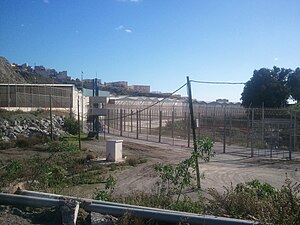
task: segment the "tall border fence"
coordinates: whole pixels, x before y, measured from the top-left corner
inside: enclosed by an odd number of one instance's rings
[[[286,108],[280,109],[258,108],[243,108],[238,105],[219,104],[215,105],[194,103],[194,117],[197,126],[196,133],[198,138],[209,137],[221,146],[224,153],[241,154],[248,156],[263,156],[271,158],[281,158],[292,159],[292,152],[299,152],[300,143],[298,138],[300,131],[298,124],[300,116],[300,111],[291,110]],[[150,105],[156,100],[146,100],[138,99],[135,101],[120,101],[113,105],[108,105],[108,114],[104,122],[106,133],[115,135],[168,144],[189,147],[193,144],[188,103],[167,99],[154,106]]]

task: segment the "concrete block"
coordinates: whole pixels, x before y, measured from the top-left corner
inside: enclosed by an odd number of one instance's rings
[[[107,140],[106,143],[106,160],[112,162],[117,162],[122,161],[122,144],[123,140]]]

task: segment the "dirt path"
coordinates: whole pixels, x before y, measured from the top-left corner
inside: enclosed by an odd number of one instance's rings
[[[300,161],[293,161],[271,160],[259,157],[252,158],[246,157],[242,154],[238,154],[234,150],[230,155],[230,149],[228,149],[229,154],[223,154],[221,145],[215,144],[214,150],[217,153],[210,163],[200,163],[201,173],[204,173],[205,179],[200,180],[204,190],[210,187],[215,187],[220,191],[224,191],[223,186],[227,186],[234,185],[238,183],[257,179],[263,182],[267,182],[278,188],[283,185],[286,177],[294,181],[300,182]],[[117,185],[115,193],[124,195],[138,191],[149,191],[154,188],[157,180],[153,168],[154,164],[159,163],[176,163],[190,156],[190,149],[163,144],[146,142],[134,139],[122,138],[124,141],[123,155],[136,156],[148,159],[148,162],[122,171],[117,174]]]

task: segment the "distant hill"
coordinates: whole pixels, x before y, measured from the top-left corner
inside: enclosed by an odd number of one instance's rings
[[[7,59],[1,56],[0,57],[0,83],[53,83],[53,81],[51,78],[42,76],[37,74],[33,72],[22,71],[18,69],[13,67]]]
[[[17,73],[6,58],[0,56],[0,83],[27,83],[27,81],[18,73]]]

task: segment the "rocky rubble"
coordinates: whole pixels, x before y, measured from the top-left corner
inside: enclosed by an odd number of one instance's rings
[[[7,141],[15,140],[19,137],[44,136],[49,136],[51,131],[51,123],[50,119],[44,119],[46,118],[38,119],[31,119],[26,118],[22,119],[17,119],[13,121],[5,120],[0,120],[0,140]],[[53,126],[53,138],[57,138],[63,134],[64,134],[62,127],[64,123],[64,119],[60,116],[53,116],[52,122]]]

